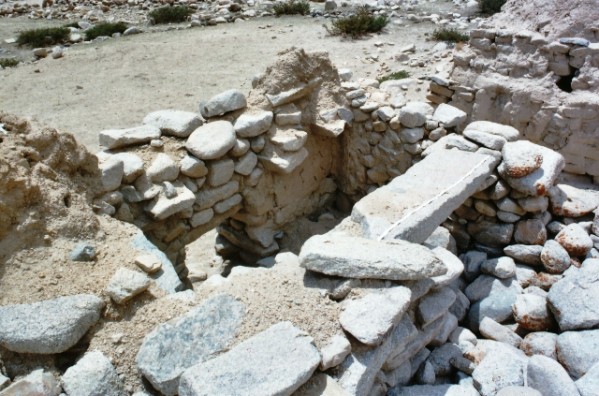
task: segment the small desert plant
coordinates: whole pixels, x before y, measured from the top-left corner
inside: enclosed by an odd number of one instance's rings
[[[332,29],[327,29],[332,35],[350,35],[353,39],[364,35],[368,33],[372,33],[379,32],[390,22],[386,16],[373,16],[366,7],[360,7],[356,14],[346,17],[338,19],[332,22]]]
[[[0,59],[0,67],[2,68],[6,68],[13,67],[17,66],[19,62],[17,59],[11,58],[4,58]]]
[[[65,26],[63,27],[69,28],[73,28],[80,29],[79,23],[77,22],[71,22],[62,26]]]
[[[121,22],[114,22],[116,23],[108,22],[104,22],[98,24],[94,26],[85,31],[86,39],[91,40],[101,36],[107,36],[109,37],[116,33],[122,34],[128,27],[127,23]]]
[[[70,29],[63,27],[53,27],[49,28],[42,28],[29,30],[20,32],[17,38],[17,43],[19,46],[26,45],[33,47],[42,47],[56,44],[64,42],[69,38],[70,33]]]
[[[156,9],[150,12],[149,16],[155,24],[178,23],[185,22],[189,16],[194,12],[190,7],[186,6],[165,6]]]
[[[308,1],[301,0],[299,1],[293,0],[289,0],[289,1],[278,3],[274,5],[273,9],[274,13],[278,16],[283,15],[297,15],[295,14],[305,15],[310,12],[310,6]]]
[[[441,41],[454,42],[456,43],[461,42],[467,42],[469,39],[469,35],[461,32],[454,28],[441,28],[435,30],[432,35],[433,39],[437,41]]]
[[[501,11],[501,7],[506,3],[506,0],[481,0],[480,3],[480,8],[482,13],[487,15],[491,15],[497,13]]]
[[[378,78],[377,80],[381,83],[385,81],[393,80],[397,80],[407,78],[410,76],[410,72],[403,70],[399,70],[401,71],[391,73],[385,76]]]

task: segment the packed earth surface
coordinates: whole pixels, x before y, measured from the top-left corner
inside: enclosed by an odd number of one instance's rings
[[[434,395],[599,395],[599,1],[507,0],[494,15],[479,12],[493,0],[310,2],[308,14],[275,16],[276,1],[0,0],[0,127],[0,396],[33,395],[294,395],[299,396]],[[382,32],[353,37],[333,34],[332,22],[360,11],[389,19]],[[69,25],[67,41],[34,48],[16,43],[22,31]],[[155,25],[148,13],[162,6],[189,6],[186,22]],[[85,41],[86,31],[103,22],[126,22],[125,32]],[[466,34],[453,42],[434,39],[442,30]]]

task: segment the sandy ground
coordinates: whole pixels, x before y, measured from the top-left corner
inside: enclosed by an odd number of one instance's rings
[[[168,108],[196,111],[200,101],[227,89],[238,88],[245,92],[250,90],[252,76],[264,70],[281,50],[295,46],[311,51],[328,51],[335,65],[352,69],[355,77],[378,77],[383,63],[392,71],[410,68],[394,60],[394,56],[403,46],[413,43],[417,46],[416,57],[436,43],[424,40],[435,27],[431,22],[415,23],[401,20],[402,24],[391,23],[384,33],[361,40],[352,40],[329,36],[322,25],[329,22],[322,18],[300,17],[258,18],[243,22],[198,28],[175,30],[155,32],[87,44],[74,45],[67,50],[64,58],[56,60],[48,58],[0,71],[0,109],[73,134],[93,152],[97,151],[97,133],[103,129],[135,126],[151,111]],[[0,26],[0,41],[17,35],[18,31],[42,24],[58,24],[51,21],[34,21],[24,18],[2,19]],[[426,67],[412,70],[414,76],[430,73]],[[9,51],[17,51],[16,45],[2,45]],[[378,55],[378,63],[367,59],[369,55]],[[379,42],[385,43],[378,48],[374,44]],[[443,3],[447,8],[452,3]]]

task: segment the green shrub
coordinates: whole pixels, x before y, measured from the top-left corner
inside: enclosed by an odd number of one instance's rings
[[[310,12],[310,6],[308,1],[302,0],[298,1],[294,0],[290,0],[285,2],[277,3],[273,8],[274,13],[278,16],[283,15],[297,15],[295,14],[305,15]]]
[[[14,67],[18,65],[19,61],[18,59],[10,58],[3,58],[1,59],[0,60],[0,67],[5,68]]]
[[[506,0],[481,0],[480,3],[480,8],[482,13],[484,14],[491,15],[497,13],[501,11],[501,7],[506,3]]]
[[[26,45],[33,47],[42,47],[62,43],[68,39],[71,31],[65,27],[53,27],[51,28],[42,28],[29,30],[20,32],[17,39],[17,43],[19,46]]]
[[[75,28],[80,29],[80,27],[78,23],[79,22],[70,22],[72,23],[65,24],[64,27],[69,28]]]
[[[433,39],[437,41],[458,42],[467,42],[469,39],[469,35],[461,32],[454,28],[448,29],[450,28],[442,28],[436,29],[433,33]]]
[[[98,24],[91,28],[85,31],[86,39],[91,40],[101,36],[106,36],[111,37],[114,33],[118,33],[122,34],[128,27],[127,23],[121,22],[112,23],[110,22],[104,22]]]
[[[353,39],[364,35],[368,33],[372,33],[379,32],[390,22],[386,16],[373,16],[366,7],[360,7],[356,14],[346,17],[338,19],[332,22],[332,29],[327,29],[332,35],[350,35]]]
[[[187,6],[165,6],[154,10],[149,13],[149,16],[153,21],[156,24],[176,23],[185,22],[188,18],[193,12],[191,8]]]
[[[397,80],[407,78],[410,76],[410,72],[403,70],[399,70],[401,71],[391,73],[385,76],[378,78],[377,80],[381,83],[385,81],[393,80]]]

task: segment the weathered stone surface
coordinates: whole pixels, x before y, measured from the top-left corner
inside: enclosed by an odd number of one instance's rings
[[[443,124],[444,127],[449,128],[455,127],[461,124],[466,121],[467,115],[465,112],[453,106],[442,103],[438,106],[433,115],[433,119],[438,121]]]
[[[99,133],[99,144],[109,149],[113,149],[133,145],[148,143],[153,139],[157,139],[161,137],[161,132],[159,128],[151,125],[146,125],[137,127],[125,129],[120,129],[104,130]]]
[[[544,396],[540,392],[535,389],[529,387],[521,386],[509,386],[504,388],[503,388],[497,392],[496,396]]]
[[[445,314],[456,299],[456,294],[451,288],[446,287],[428,294],[420,300],[417,310],[417,316],[423,326],[432,322]]]
[[[482,320],[486,317],[490,318],[500,323],[503,322],[512,317],[512,306],[515,302],[518,294],[515,289],[510,289],[511,290],[497,291],[492,293],[488,296],[472,304],[468,313],[468,323],[471,328],[478,329]]]
[[[102,300],[94,295],[84,294],[61,297],[30,304],[9,305],[0,307],[0,345],[12,351],[22,353],[51,354],[64,352],[71,347],[98,321],[104,304]]]
[[[196,113],[177,110],[160,110],[148,114],[143,120],[143,124],[150,125],[160,128],[161,132],[166,135],[170,135],[183,138],[188,137],[194,130],[202,125],[202,120]]]
[[[553,318],[548,308],[546,298],[533,294],[521,294],[516,297],[516,300],[513,306],[514,319],[522,328],[533,331],[537,331],[548,330],[554,323]]]
[[[192,207],[196,199],[196,197],[193,192],[179,182],[175,186],[176,194],[172,198],[168,198],[165,193],[161,193],[145,208],[158,220],[162,220],[174,214]]]
[[[473,386],[463,385],[412,385],[410,386],[403,386],[391,389],[387,395],[390,396],[478,396],[479,394]]]
[[[143,174],[144,170],[144,161],[137,155],[132,153],[124,152],[114,154],[111,156],[123,162],[124,167],[123,172],[124,172],[123,177],[124,182],[131,183],[135,181],[139,176]]]
[[[481,275],[474,280],[470,285],[468,285],[464,291],[465,295],[473,302],[478,301],[494,293],[508,291],[518,294],[522,292],[522,288],[514,278],[504,279],[500,279],[487,275]]]
[[[236,140],[235,132],[231,123],[227,121],[216,121],[203,125],[195,130],[189,137],[185,146],[189,152],[201,160],[206,160],[217,159],[225,155],[231,149],[235,146]]]
[[[593,242],[586,231],[580,226],[576,222],[565,227],[556,235],[555,239],[571,256],[578,257],[584,257],[593,246]]]
[[[506,246],[503,250],[506,255],[521,263],[533,265],[542,265],[541,256],[543,246],[535,245],[530,245],[514,244]]]
[[[505,143],[507,142],[505,138],[492,134],[473,129],[467,129],[463,131],[463,135],[467,138],[489,149],[497,151],[501,151]]]
[[[124,165],[122,161],[118,159],[113,156],[109,156],[106,160],[99,162],[99,169],[101,173],[101,181],[104,192],[112,191],[120,187],[123,178],[124,172]]]
[[[191,156],[187,155],[180,161],[180,167],[181,173],[189,177],[194,178],[198,178],[206,176],[208,172],[208,170],[203,161]]]
[[[580,329],[590,329],[599,325],[599,259],[587,259],[579,270],[571,273],[567,273],[563,278],[553,285],[549,291],[548,298],[549,305],[562,331]]]
[[[375,381],[377,374],[393,353],[400,350],[414,340],[418,336],[418,331],[406,315],[379,347],[375,348],[361,348],[353,350],[340,366],[339,382],[349,395],[368,395]],[[420,343],[416,346],[419,350],[426,346]],[[427,334],[427,343],[433,336]],[[401,359],[403,364],[410,356]]]
[[[516,266],[514,261],[512,258],[505,256],[497,258],[490,259],[483,262],[481,266],[481,272],[492,275],[498,278],[503,279],[510,278],[514,276],[516,271]]]
[[[121,304],[131,299],[138,294],[139,294],[146,290],[150,284],[150,279],[144,274],[140,272],[134,271],[122,267],[118,269],[109,282],[108,286],[106,288],[106,292],[117,304]]]
[[[270,137],[271,142],[279,147],[284,151],[289,152],[294,152],[299,150],[305,145],[308,136],[307,132],[299,130],[293,129],[287,129],[285,130],[277,130],[275,134]]]
[[[487,246],[500,248],[509,244],[512,238],[514,228],[514,224],[497,223],[493,223],[486,221],[482,221],[477,223],[469,223],[467,229],[469,234],[472,235],[475,240],[480,243]]]
[[[245,314],[245,306],[228,294],[221,294],[209,299],[186,314],[158,326],[145,337],[136,358],[137,367],[144,376],[157,389],[167,395],[177,395],[179,384],[179,379],[185,370],[208,359],[212,359],[214,355],[226,349],[235,336]]]
[[[245,113],[238,117],[234,125],[234,129],[238,137],[243,138],[250,138],[255,137],[267,131],[272,124],[273,118],[273,113],[269,111],[251,114],[249,113]]]
[[[293,396],[347,396],[346,392],[342,388],[335,379],[328,375],[323,373],[317,373],[312,376],[308,382],[301,386],[298,390],[293,393]]]
[[[379,345],[391,328],[399,322],[410,304],[411,290],[405,287],[399,286],[368,294],[360,299],[348,301],[344,309],[339,318],[340,323],[343,328],[361,342],[368,345]]]
[[[239,158],[239,159],[235,164],[234,169],[235,173],[242,174],[240,175],[246,176],[250,175],[256,166],[258,162],[258,158],[254,152],[248,151],[246,154]]]
[[[584,375],[595,363],[599,362],[599,330],[584,330],[582,331],[568,331],[559,335],[557,339],[557,352],[558,360],[566,369],[572,378],[576,380]]]
[[[545,396],[549,396],[578,395],[578,390],[574,382],[563,367],[557,361],[544,356],[536,355],[529,358],[527,369],[527,385],[538,390]]]
[[[479,330],[482,335],[487,338],[501,342],[512,346],[518,349],[523,339],[514,332],[508,328],[498,323],[492,319],[488,317],[484,317],[480,323]]]
[[[526,335],[520,345],[520,349],[524,351],[528,356],[537,355],[542,355],[557,360],[557,354],[556,347],[558,335],[554,333],[538,331],[540,332],[533,332]]]
[[[400,139],[405,143],[412,144],[418,143],[419,141],[423,139],[424,135],[424,128],[402,128],[399,134]]]
[[[200,105],[200,111],[203,117],[208,118],[224,114],[236,110],[244,108],[248,105],[244,94],[240,91],[236,89],[232,89],[223,92],[212,97],[207,102]]]
[[[227,352],[215,358],[196,365],[185,371],[181,378],[179,389],[179,395],[183,396],[212,395],[237,395],[240,389],[249,394],[255,395],[266,394],[290,394],[308,380],[320,362],[320,356],[310,337],[305,333],[295,327],[289,322],[281,322],[239,344]]]
[[[518,200],[518,205],[524,210],[528,212],[537,213],[544,212],[548,209],[549,205],[549,198],[542,196],[540,197],[529,197],[523,198]]]
[[[147,239],[141,230],[139,230],[132,239],[131,248],[136,249],[132,252],[134,255],[139,254],[135,250],[143,254],[150,254],[156,257],[161,263],[160,269],[150,275],[151,277],[161,289],[170,294],[179,291],[184,287],[176,272],[172,263],[165,254]]]
[[[400,109],[399,116],[401,124],[409,128],[419,127],[425,124],[427,115],[433,115],[433,107],[426,103],[422,102],[410,102],[405,106]]]
[[[570,267],[570,257],[567,251],[557,242],[553,240],[548,240],[543,247],[540,256],[541,261],[546,271],[552,274],[561,274]]]
[[[305,96],[322,83],[322,77],[318,77],[305,84],[301,84],[298,86],[287,91],[281,92],[277,94],[267,94],[265,95],[269,102],[274,106],[280,106],[292,102]]]
[[[542,196],[546,195],[551,187],[553,187],[558,176],[565,166],[565,161],[562,155],[547,148],[539,146],[543,159],[541,166],[536,170],[526,176],[517,178],[506,176],[503,177],[513,189],[530,196]],[[499,170],[501,173],[501,165]]]
[[[487,121],[476,121],[471,123],[466,126],[465,130],[476,130],[498,136],[502,137],[509,142],[517,141],[520,137],[520,134],[518,130],[510,126]]]
[[[351,353],[351,345],[347,338],[341,335],[334,335],[331,339],[326,346],[322,348],[321,352],[321,356],[320,370],[326,370],[333,367],[337,366],[342,363],[345,358]]]
[[[501,389],[508,386],[523,386],[525,382],[527,358],[523,352],[509,345],[501,343],[493,343],[488,346],[486,354],[484,358],[476,368],[472,374],[475,388],[479,391],[482,396],[493,396]]]
[[[444,274],[447,270],[442,262],[426,247],[403,241],[377,241],[360,238],[326,234],[312,237],[305,242],[299,255],[301,266],[310,270],[327,274],[352,278],[373,279],[416,280]]]
[[[481,186],[496,166],[497,160],[491,156],[454,150],[437,150],[387,185],[361,199],[353,208],[351,218],[361,226],[364,235],[369,238],[402,239],[421,244],[456,209]],[[439,163],[448,164],[440,168]]]
[[[124,386],[119,378],[118,374],[108,358],[98,351],[92,351],[86,353],[75,365],[68,368],[62,377],[63,388],[68,395],[92,395],[121,396],[125,394]]]
[[[179,167],[177,163],[168,155],[163,153],[159,153],[154,159],[146,171],[147,176],[149,177],[151,181],[155,183],[159,183],[165,181],[172,181],[176,180],[179,174]]]
[[[441,247],[437,247],[433,249],[433,253],[442,261],[447,269],[447,272],[444,274],[436,277],[430,278],[434,281],[435,288],[437,288],[448,285],[460,276],[464,270],[464,265],[461,260],[448,250]]]
[[[596,363],[589,369],[585,375],[575,382],[575,384],[581,396],[594,396],[599,394],[599,363]]]
[[[570,217],[581,217],[594,211],[599,204],[599,191],[590,190],[586,190],[563,184],[559,184],[549,189],[549,197],[551,205],[551,212],[557,216]]]
[[[209,170],[207,180],[210,186],[217,187],[225,184],[230,181],[234,173],[235,164],[233,160],[229,158],[218,160],[210,162],[208,169]]]
[[[543,245],[547,239],[547,232],[545,225],[541,219],[530,219],[517,222],[514,233],[514,239],[516,243],[531,245]]]
[[[276,146],[268,145],[260,154],[258,157],[265,168],[274,172],[284,174],[292,173],[298,166],[302,164],[309,154],[306,148],[302,148],[295,152],[286,152]]]
[[[39,395],[44,396],[58,396],[61,392],[61,386],[50,372],[46,372],[42,369],[37,369],[26,376],[18,380],[8,387],[0,392],[0,396],[35,396]]]
[[[543,156],[539,146],[527,141],[516,141],[506,143],[502,150],[503,161],[499,169],[501,175],[514,178],[520,178],[528,175],[540,168],[543,161]]]
[[[200,210],[211,208],[213,206],[218,202],[223,200],[233,195],[238,192],[239,188],[239,181],[233,180],[224,185],[211,189],[205,189],[200,191],[197,195],[195,200],[197,205]]]

